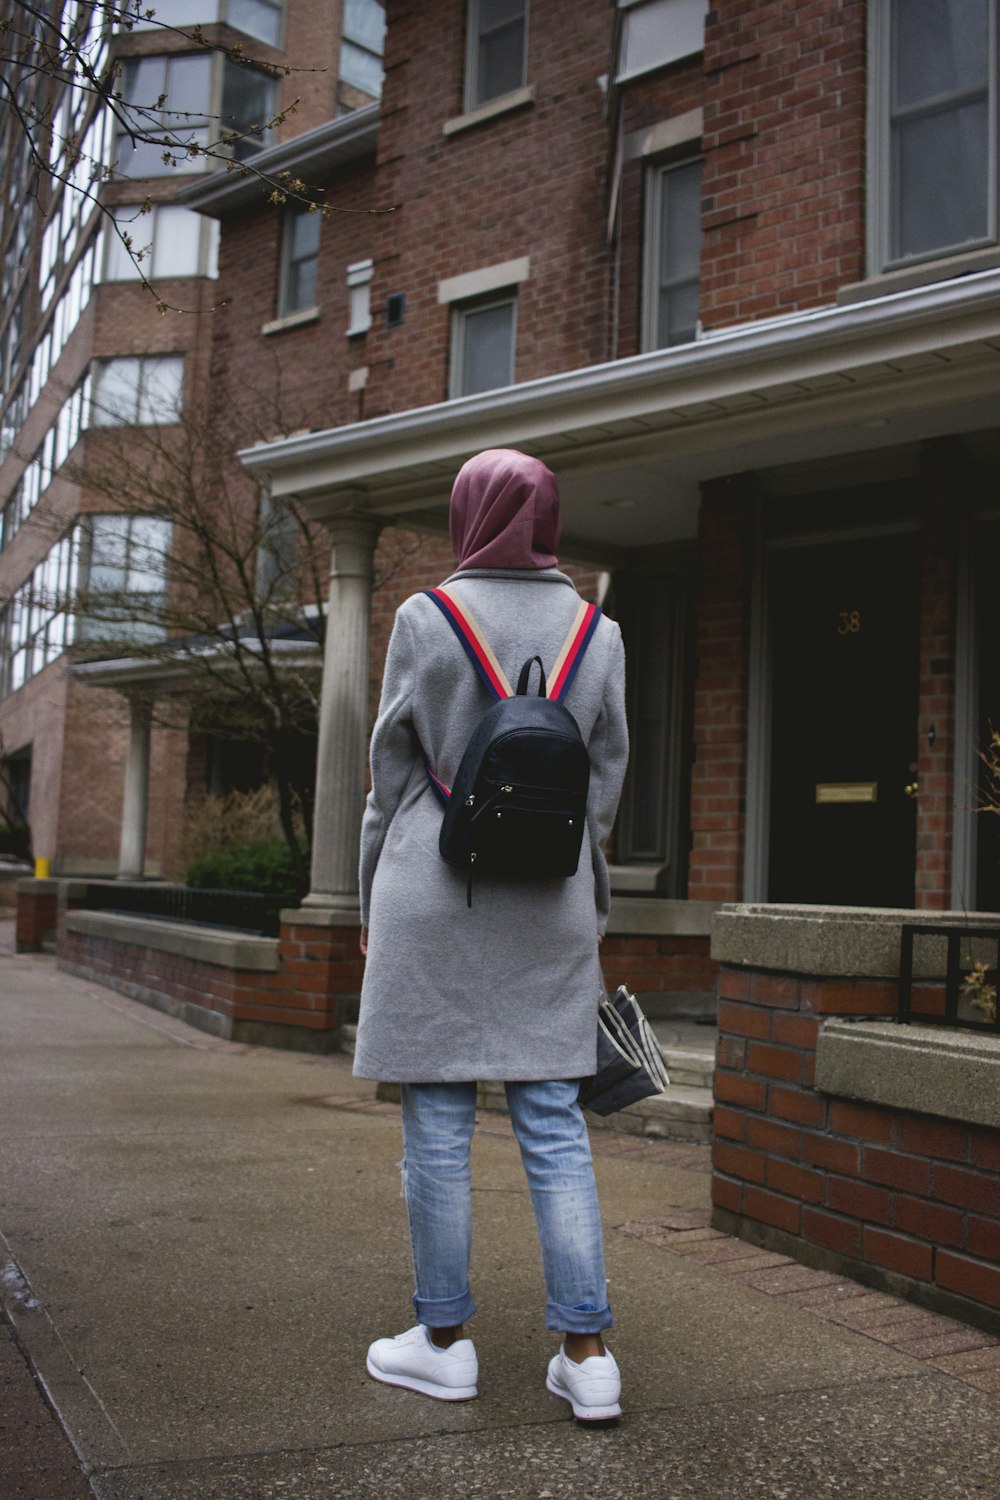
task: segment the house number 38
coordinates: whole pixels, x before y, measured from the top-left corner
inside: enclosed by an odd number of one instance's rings
[[[859,633],[861,629],[861,615],[859,610],[839,611],[838,634],[842,636]]]

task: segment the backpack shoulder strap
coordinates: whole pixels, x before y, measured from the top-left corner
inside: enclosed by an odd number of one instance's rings
[[[567,694],[595,632],[602,613],[597,605],[581,600],[579,609],[547,680],[547,697],[557,702],[562,702]]]
[[[451,627],[487,690],[496,701],[515,696],[508,680],[467,604],[444,585],[423,591],[439,609]]]

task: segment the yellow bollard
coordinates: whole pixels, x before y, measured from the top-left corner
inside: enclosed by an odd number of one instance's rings
[[[40,857],[35,859],[35,878],[40,880],[50,878],[51,870],[51,859]]]

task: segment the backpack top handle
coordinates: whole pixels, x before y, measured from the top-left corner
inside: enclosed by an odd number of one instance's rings
[[[516,696],[528,696],[528,691],[530,674],[532,666],[537,662],[539,669],[539,684],[538,695],[541,699],[546,697],[546,678],[544,666],[542,659],[539,655],[534,655],[524,662],[519,675],[516,690]]]

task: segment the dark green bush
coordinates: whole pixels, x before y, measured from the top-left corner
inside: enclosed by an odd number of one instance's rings
[[[24,825],[9,825],[0,821],[0,855],[6,855],[24,859],[29,853],[31,841],[29,828]]]
[[[303,884],[296,874],[290,850],[282,840],[271,840],[258,842],[197,860],[186,873],[186,885],[201,889],[234,890],[272,894],[296,902],[306,893]]]

